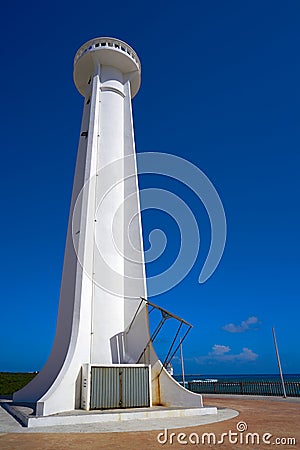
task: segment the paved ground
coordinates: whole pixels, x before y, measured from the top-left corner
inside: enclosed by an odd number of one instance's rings
[[[17,417],[14,415],[15,411],[6,411],[5,404],[0,398],[0,434],[9,433],[89,433],[122,432],[138,431],[161,430],[161,423],[162,419],[154,418],[124,420],[120,421],[116,420],[112,421],[101,421],[88,424],[57,425],[33,427],[28,428],[22,425],[23,421],[19,423]],[[170,429],[201,425],[227,420],[238,415],[237,411],[227,408],[218,408],[218,414],[197,415],[186,417],[167,417],[163,419],[164,427]],[[16,407],[26,414],[31,414],[32,409],[25,407]],[[78,410],[75,415],[87,416],[89,412]],[[97,413],[104,415],[113,411],[93,411],[93,416]],[[133,409],[125,411],[128,413],[133,412],[139,412],[144,410],[143,408]],[[55,415],[58,416],[71,416],[72,412],[68,412]],[[157,411],[167,409],[162,407],[157,407]],[[178,410],[178,408],[169,408],[169,410],[175,409]],[[1,408],[2,402],[4,406]]]
[[[72,449],[77,450],[120,449],[155,449],[165,447],[177,449],[183,446],[193,448],[197,447],[191,443],[178,443],[177,438],[188,441],[196,442],[198,436],[200,440],[199,448],[218,448],[226,450],[247,449],[263,450],[273,448],[300,449],[300,402],[265,398],[261,400],[248,398],[218,397],[205,396],[205,406],[213,405],[223,408],[233,409],[239,411],[240,415],[232,419],[216,423],[197,425],[191,422],[191,418],[185,418],[188,422],[183,424],[181,429],[167,431],[167,443],[163,445],[158,443],[157,438],[158,433],[162,433],[160,439],[163,443],[165,439],[164,429],[173,425],[163,420],[156,424],[157,430],[153,431],[115,432],[95,433],[92,429],[90,433],[83,433],[79,427],[77,433],[33,433],[28,430],[22,433],[15,432],[13,422],[10,422],[11,428],[7,429],[6,433],[0,434],[0,450],[67,450]],[[250,441],[246,446],[245,441],[247,433],[256,433],[254,445],[251,444],[251,435],[247,436]],[[203,433],[215,433],[210,438],[209,444],[207,435],[203,437]],[[230,430],[238,435],[231,435],[231,443],[228,436]],[[220,442],[222,433],[228,433],[223,439],[224,443]],[[265,436],[266,443],[261,442],[265,433],[270,433]],[[290,438],[295,439],[297,443],[287,442]],[[233,443],[237,438],[244,443]],[[236,425],[240,422],[244,422],[239,427],[239,432]],[[179,436],[180,432],[185,433],[187,436]],[[248,427],[247,431],[242,431],[243,427]],[[201,438],[205,438],[205,442],[201,444]],[[176,436],[171,436],[172,431]],[[216,443],[212,443],[215,437]]]

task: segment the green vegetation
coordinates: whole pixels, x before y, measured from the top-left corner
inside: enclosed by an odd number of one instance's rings
[[[0,395],[9,395],[20,389],[26,385],[27,384],[35,377],[36,373],[24,373],[0,372]]]

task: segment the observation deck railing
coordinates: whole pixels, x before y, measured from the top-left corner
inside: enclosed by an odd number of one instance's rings
[[[95,50],[99,48],[114,48],[112,49],[122,52],[120,53],[125,53],[133,59],[137,65],[139,69],[141,65],[138,56],[130,46],[122,41],[114,39],[108,38],[97,38],[88,42],[81,47],[77,52],[74,59],[74,64],[76,64],[79,59],[85,54],[90,51]]]

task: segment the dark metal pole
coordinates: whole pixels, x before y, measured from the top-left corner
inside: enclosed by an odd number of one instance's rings
[[[168,359],[167,363],[171,361],[176,353],[177,353],[178,349],[179,349],[180,343],[176,346],[176,347],[172,354],[169,358],[169,361]],[[181,340],[183,342],[190,330],[191,330],[192,326],[190,326],[186,331],[186,332]]]
[[[163,366],[166,367],[166,364],[171,361],[168,361],[168,358],[171,352],[176,341],[178,335],[182,326],[182,322],[181,322],[174,338],[167,354],[163,363]]]
[[[184,362],[183,357],[182,344],[182,340],[180,337],[180,355],[181,361],[182,377],[183,387],[185,387],[185,379]]]

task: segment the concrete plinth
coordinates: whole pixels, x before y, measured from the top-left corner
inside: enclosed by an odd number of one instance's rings
[[[170,408],[159,406],[148,408],[136,408],[99,411],[89,411],[77,410],[46,416],[34,416],[34,407],[17,405],[6,403],[4,408],[24,426],[30,428],[59,426],[93,424],[105,424],[109,422],[115,422],[141,420],[158,420],[183,417],[190,417],[210,415],[215,416],[215,420],[218,420],[217,417],[218,412],[216,407],[186,408]]]

